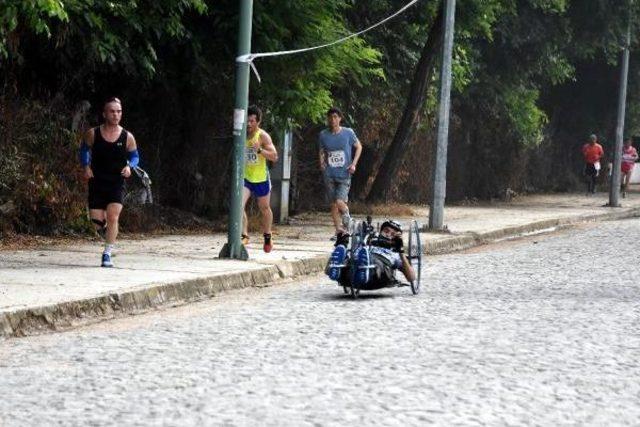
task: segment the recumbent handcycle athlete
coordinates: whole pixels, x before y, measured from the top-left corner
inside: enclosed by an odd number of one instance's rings
[[[416,272],[404,252],[404,245],[402,237],[402,227],[400,223],[394,220],[386,220],[382,224],[378,233],[371,233],[371,236],[365,244],[357,247],[353,252],[348,251],[350,235],[345,233],[339,236],[327,266],[326,273],[328,277],[346,288],[355,286],[360,289],[372,290],[397,285],[398,281],[395,276],[395,271],[400,270],[408,282],[414,282],[416,278]],[[350,270],[354,268],[354,273]]]

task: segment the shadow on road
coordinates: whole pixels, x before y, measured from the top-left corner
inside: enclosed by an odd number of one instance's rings
[[[392,298],[396,296],[392,293],[380,293],[375,291],[371,292],[361,292],[357,298],[353,298],[350,294],[345,294],[341,288],[337,287],[334,293],[327,293],[320,295],[320,299],[327,302],[336,301],[352,300],[352,301],[356,302],[359,300],[370,300],[385,299]]]

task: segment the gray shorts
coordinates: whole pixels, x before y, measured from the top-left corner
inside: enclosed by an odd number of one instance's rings
[[[345,179],[329,177],[325,174],[323,174],[324,181],[326,189],[326,195],[328,203],[332,203],[337,200],[341,200],[348,203],[348,196],[351,183],[351,178],[343,178]]]

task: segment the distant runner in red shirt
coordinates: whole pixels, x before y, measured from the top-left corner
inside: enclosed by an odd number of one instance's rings
[[[636,149],[632,146],[632,142],[631,138],[627,138],[624,142],[622,153],[621,171],[622,173],[622,198],[626,197],[626,193],[627,193],[631,175],[636,161],[638,158],[638,154]]]
[[[600,160],[604,154],[602,146],[598,143],[598,139],[596,135],[592,134],[588,143],[582,147],[582,152],[584,157],[585,163],[584,173],[587,178],[587,195],[595,193],[596,180],[601,167]]]

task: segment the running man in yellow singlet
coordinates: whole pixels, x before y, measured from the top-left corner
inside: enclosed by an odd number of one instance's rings
[[[247,116],[247,140],[245,146],[245,167],[243,197],[243,228],[242,241],[245,245],[249,243],[248,228],[248,218],[246,212],[246,203],[252,195],[256,198],[258,206],[261,212],[264,243],[263,249],[267,253],[271,251],[273,246],[271,232],[273,217],[270,205],[271,186],[267,161],[276,162],[278,158],[277,151],[269,134],[260,128],[262,113],[257,106],[249,106]]]

